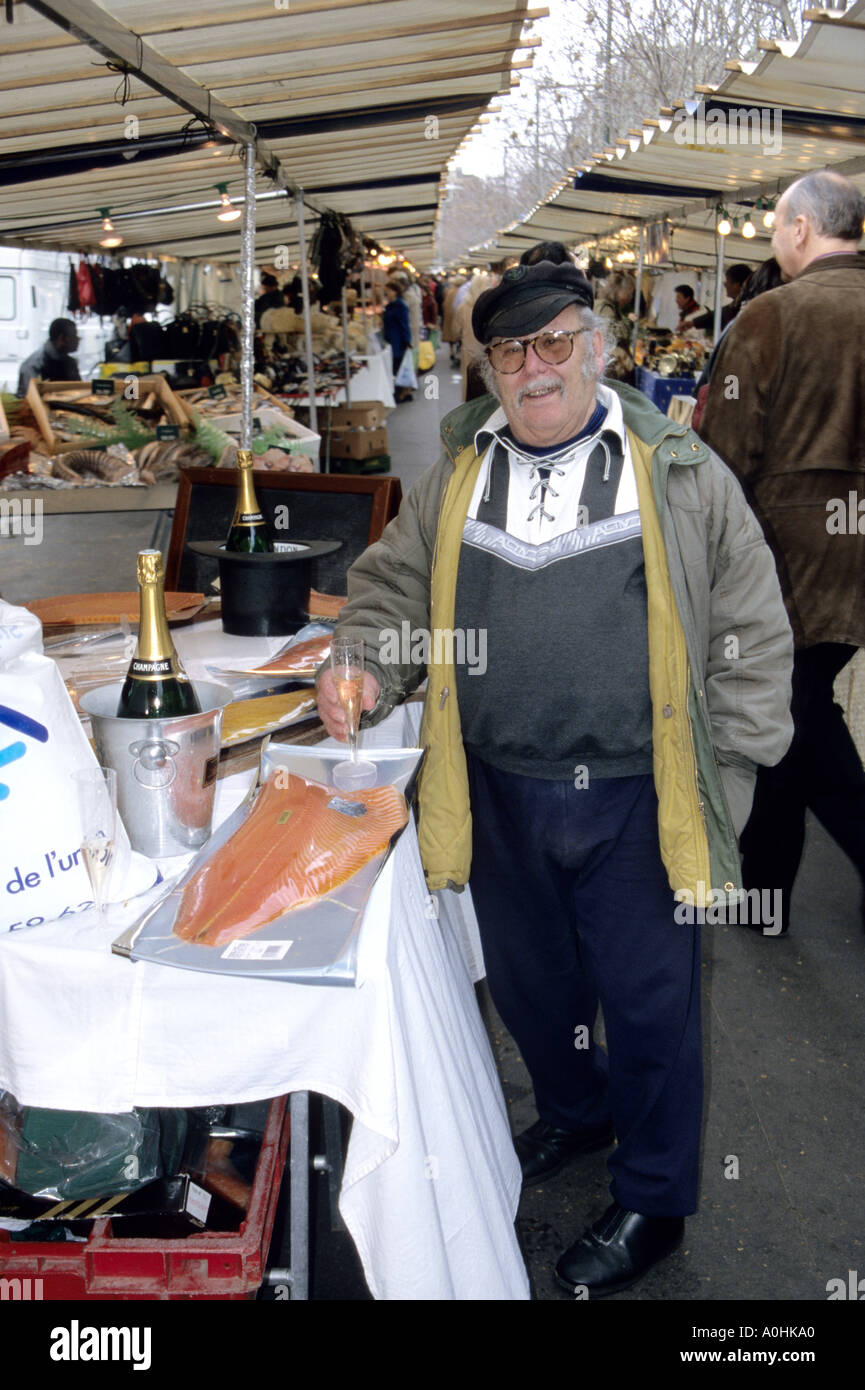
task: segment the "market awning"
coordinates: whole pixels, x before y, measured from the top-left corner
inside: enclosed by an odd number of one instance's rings
[[[461,0],[441,0],[433,7],[416,0],[211,0],[203,7],[186,0],[111,0],[101,8],[85,0],[16,0],[11,24],[0,21],[0,188],[0,242],[64,249],[98,247],[101,231],[99,209],[107,207],[129,253],[153,250],[184,257],[237,260],[240,226],[216,222],[219,183],[238,201],[245,183],[235,147],[255,136],[260,166],[272,176],[259,179],[257,257],[266,261],[281,244],[297,255],[293,205],[279,191],[283,185],[302,187],[310,207],[344,211],[361,231],[406,250],[422,265],[430,262],[442,170],[496,95],[517,83],[511,69],[529,65],[536,40],[520,38],[524,23],[547,12],[528,8],[528,0],[474,0],[469,14]]]
[[[672,228],[670,264],[709,266],[716,262],[718,205],[742,222],[758,200],[770,202],[801,173],[829,166],[839,168],[865,188],[865,0],[859,0],[842,16],[806,10],[808,23],[801,43],[762,42],[764,56],[756,63],[728,60],[727,75],[717,87],[699,86],[691,99],[678,102],[624,134],[557,184],[546,200],[488,244],[470,249],[468,259],[476,263],[519,252],[541,239],[591,245],[604,253],[635,249],[639,224],[669,218]],[[770,255],[770,234],[757,210],[754,237],[747,239],[735,231],[724,240],[725,259],[758,263]]]

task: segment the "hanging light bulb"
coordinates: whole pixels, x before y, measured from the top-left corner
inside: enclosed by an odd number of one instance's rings
[[[607,269],[612,269],[613,265],[613,262],[610,256],[606,256],[604,264]]]
[[[764,227],[771,229],[775,223],[775,213],[774,208],[770,208],[764,213],[763,222]]]
[[[241,217],[242,211],[234,206],[227,192],[227,184],[223,183],[214,185],[220,194],[220,209],[216,215],[218,220],[222,222],[233,222]]]
[[[746,239],[753,239],[756,235],[756,230],[749,213],[742,227],[742,236]]]
[[[103,208],[99,210],[103,218],[102,230],[103,234],[99,244],[104,248],[109,249],[122,245],[123,238],[119,236],[111,221],[108,208]]]
[[[715,227],[719,236],[728,236],[732,230],[732,223],[724,207],[720,205],[717,209],[720,219]]]

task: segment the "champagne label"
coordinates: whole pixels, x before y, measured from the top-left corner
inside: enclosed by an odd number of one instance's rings
[[[130,674],[137,678],[150,677],[155,678],[170,677],[173,673],[173,664],[170,658],[155,660],[142,660],[138,658],[133,658],[130,668]]]
[[[235,520],[234,525],[241,524],[248,524],[253,525],[260,524],[264,524],[264,520],[263,515],[258,511],[253,513],[240,513]]]

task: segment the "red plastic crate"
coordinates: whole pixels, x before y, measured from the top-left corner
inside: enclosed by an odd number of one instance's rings
[[[45,1300],[168,1300],[172,1299],[237,1300],[254,1298],[262,1282],[289,1142],[288,1096],[271,1101],[245,1221],[237,1232],[206,1232],[176,1240],[123,1239],[112,1236],[110,1218],[95,1221],[87,1243],[71,1242],[62,1244],[14,1243],[10,1233],[0,1231],[0,1279],[30,1280],[30,1286],[21,1285],[21,1296],[41,1297]]]

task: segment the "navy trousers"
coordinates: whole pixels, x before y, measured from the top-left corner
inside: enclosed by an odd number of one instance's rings
[[[572,1131],[613,1120],[618,1142],[609,1160],[612,1195],[624,1208],[650,1216],[684,1216],[696,1210],[702,1099],[699,927],[674,922],[674,902],[659,852],[656,797],[652,776],[594,780],[589,788],[504,773],[468,754],[473,827],[473,858],[470,885],[479,923],[490,993],[531,1074],[539,1117],[558,1127]],[[593,1043],[592,1032],[599,1001],[603,1012],[607,1052]]]
[[[854,864],[865,883],[865,771],[841,709],[834,699],[834,680],[858,649],[850,644],[822,643],[794,652],[791,711],[795,732],[788,752],[775,767],[758,766],[755,796],[750,818],[741,837],[743,877],[746,889],[781,890],[784,926],[789,926],[791,897],[804,846],[806,813],[809,807]]]

